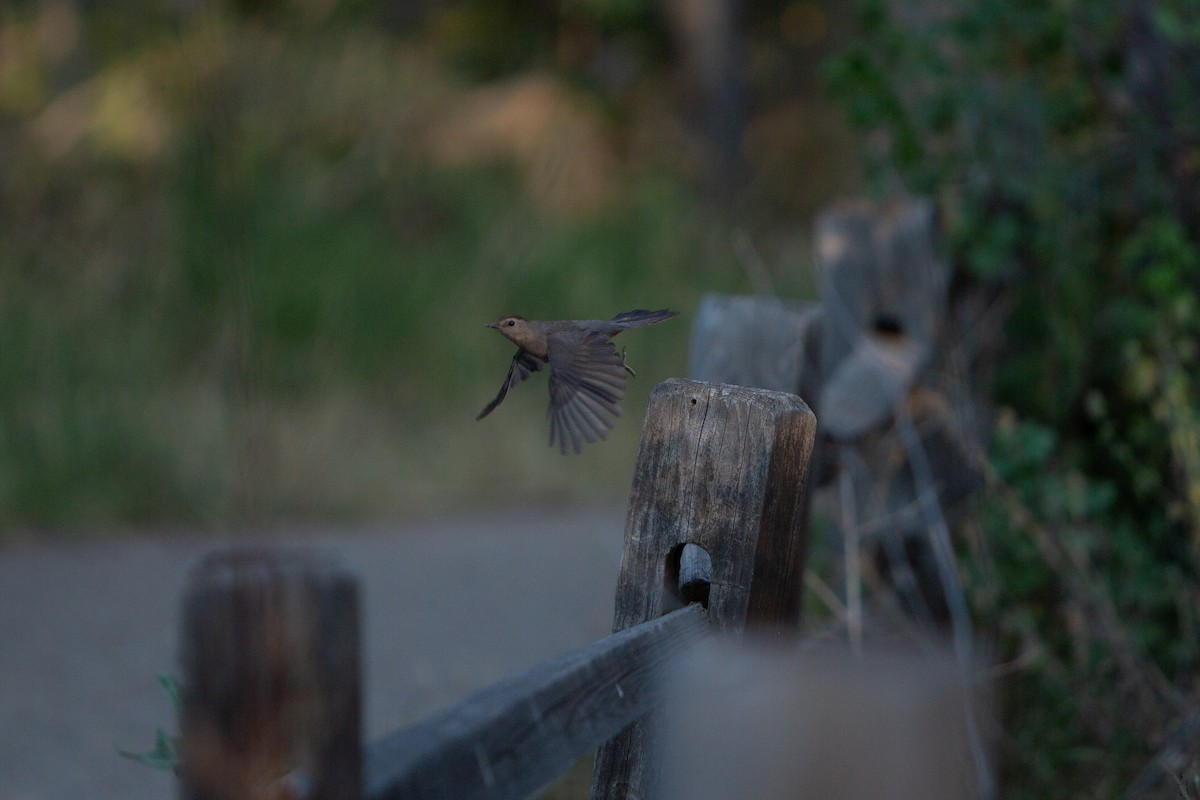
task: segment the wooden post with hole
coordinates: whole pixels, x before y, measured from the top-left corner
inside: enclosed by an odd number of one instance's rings
[[[692,549],[684,558],[685,545],[693,544],[707,553],[709,581],[707,603],[710,623],[719,630],[739,633],[747,627],[782,632],[796,630],[806,541],[802,497],[817,424],[813,413],[796,394],[672,379],[657,386],[649,401],[631,490],[623,556],[616,593],[614,632],[660,616],[694,598],[681,598],[678,588],[682,561],[685,572],[704,557]],[[652,723],[644,716],[599,749],[593,775],[592,800],[653,797],[657,765],[649,733]]]
[[[207,558],[192,571],[185,596],[180,651],[183,675],[181,769],[183,800],[281,800],[292,797],[313,800],[362,800],[362,779],[358,591],[355,579],[335,562],[310,552],[228,551]]]

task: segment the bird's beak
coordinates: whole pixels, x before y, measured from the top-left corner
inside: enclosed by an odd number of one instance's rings
[[[496,323],[494,322],[488,322],[490,323],[485,323],[485,327],[491,328],[494,329],[496,328]]]

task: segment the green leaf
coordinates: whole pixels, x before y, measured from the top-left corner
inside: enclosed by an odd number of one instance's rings
[[[132,752],[117,747],[118,754],[154,769],[165,771],[176,771],[179,765],[178,753],[176,740],[160,728],[156,731],[156,744],[153,750],[140,753]]]
[[[182,687],[179,679],[174,676],[167,673],[159,673],[156,677],[161,689],[171,702],[177,717],[181,714],[182,710],[181,691]]]

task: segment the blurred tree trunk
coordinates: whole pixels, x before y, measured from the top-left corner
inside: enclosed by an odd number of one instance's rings
[[[689,103],[699,120],[712,155],[710,175],[713,194],[719,197],[733,187],[742,174],[741,142],[745,123],[745,96],[741,42],[742,4],[736,0],[667,0],[665,7],[667,24],[681,54],[681,64],[689,94]]]

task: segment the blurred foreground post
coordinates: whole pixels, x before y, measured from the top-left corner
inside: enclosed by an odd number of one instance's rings
[[[932,645],[917,653],[867,651],[861,658],[841,650],[785,646],[748,637],[745,641],[711,640],[698,646],[672,673],[663,714],[663,800],[726,800],[733,797],[763,800],[888,798],[892,800],[970,800],[981,796],[964,721],[975,705],[967,696],[953,652]]]
[[[678,589],[684,545],[694,544],[707,554],[711,576],[707,605],[710,622],[717,630],[737,633],[750,625],[777,632],[796,630],[806,539],[803,527],[802,496],[815,433],[815,417],[800,397],[780,392],[673,379],[660,384],[652,394],[645,419],[630,498],[623,557],[616,594],[614,632],[658,617],[685,603]],[[645,716],[604,745],[597,753],[592,790],[592,798],[642,798],[654,792],[656,759],[649,733],[651,723]],[[689,553],[688,564],[705,561],[702,555]]]
[[[360,800],[362,792],[358,591],[354,579],[335,562],[306,552],[232,551],[208,557],[192,572],[184,602],[180,649],[183,674],[182,748],[182,800],[259,800],[293,798],[320,800]]]

